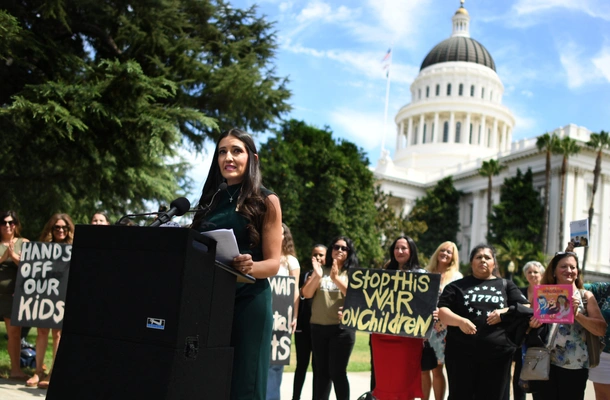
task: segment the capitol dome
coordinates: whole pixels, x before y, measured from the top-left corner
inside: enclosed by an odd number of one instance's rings
[[[475,63],[488,67],[496,72],[495,64],[490,54],[482,44],[472,38],[463,36],[455,36],[441,42],[432,49],[425,58],[421,66],[420,71],[431,65],[444,62],[461,61]]]

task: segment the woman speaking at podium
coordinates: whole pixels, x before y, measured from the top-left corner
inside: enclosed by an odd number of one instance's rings
[[[282,244],[282,218],[279,197],[263,187],[256,146],[250,135],[238,129],[232,129],[222,134],[217,144],[208,176],[204,185],[192,226],[194,230],[203,231],[233,228],[240,253],[232,262],[232,267],[241,272],[256,277],[256,282],[252,284],[237,283],[231,342],[234,352],[231,392],[231,399],[256,400],[265,400],[269,365],[272,328],[271,291],[267,278],[276,275],[279,269]]]

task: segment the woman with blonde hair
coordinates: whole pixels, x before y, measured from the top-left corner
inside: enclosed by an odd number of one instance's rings
[[[434,330],[428,342],[435,352],[437,358],[438,364],[432,371],[422,371],[422,381],[423,399],[429,399],[431,388],[434,390],[435,400],[444,399],[446,388],[446,380],[443,372],[445,344],[445,338],[447,331],[440,321],[437,321],[434,327]],[[439,246],[432,256],[426,270],[432,273],[439,273],[441,276],[440,293],[446,285],[464,277],[459,271],[459,253],[456,244],[450,241],[446,241]]]
[[[58,213],[52,216],[46,224],[39,238],[39,242],[51,242],[63,244],[72,244],[74,237],[74,224],[71,218],[68,214]],[[43,368],[48,339],[50,328],[37,328],[36,351],[36,372],[25,384],[30,387],[35,386],[44,389],[48,388],[50,380],[51,372],[45,377]],[[55,359],[61,335],[61,329],[52,328],[53,347],[53,360]]]

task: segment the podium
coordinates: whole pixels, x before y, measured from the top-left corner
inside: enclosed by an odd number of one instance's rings
[[[152,400],[203,399],[229,399],[233,351],[230,345],[235,290],[236,274],[232,269],[220,266],[215,261],[216,242],[190,229],[184,228],[158,228],[119,226],[80,225],[76,228],[69,275],[62,334],[47,395],[48,400],[114,400],[143,398]]]

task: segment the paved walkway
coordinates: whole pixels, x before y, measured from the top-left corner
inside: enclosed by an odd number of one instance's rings
[[[4,379],[0,379],[0,400],[31,400],[37,398],[45,398],[46,394],[46,390],[25,387],[24,382]],[[348,373],[348,377],[350,384],[351,397],[355,400],[362,394],[369,390],[370,372],[360,372],[358,373]],[[284,373],[281,388],[281,396],[282,400],[292,400],[292,389],[294,373]],[[301,398],[304,400],[308,400],[312,398],[312,373],[308,371]],[[588,380],[587,389],[585,395],[585,400],[595,400],[594,390],[592,383]],[[331,392],[330,400],[336,400],[335,393]],[[531,395],[527,395],[527,400],[532,399]]]

